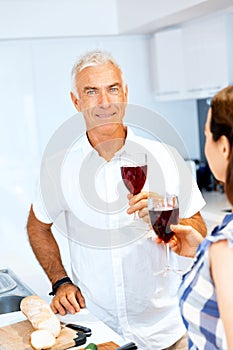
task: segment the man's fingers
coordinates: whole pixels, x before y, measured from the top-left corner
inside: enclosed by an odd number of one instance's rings
[[[159,244],[164,243],[162,239],[160,239],[157,235],[155,241],[158,245]]]
[[[55,296],[52,303],[56,310],[62,315],[66,314],[66,310],[67,311],[71,314],[73,314],[80,311],[80,307],[74,295],[63,295],[61,296]]]
[[[144,209],[138,210],[138,214],[139,218],[143,219],[147,224],[150,224],[150,220],[148,210],[147,208],[142,208]]]
[[[135,204],[141,200],[146,199],[148,199],[148,192],[140,192],[139,194],[135,195],[130,194],[128,195],[129,203],[130,205],[134,205]]]
[[[65,315],[68,310],[65,309],[67,308],[64,308],[60,302],[59,298],[54,297],[52,301],[50,306],[51,306],[52,311],[56,314],[58,313],[63,316]]]
[[[71,314],[73,314],[80,311],[80,307],[81,308],[85,307],[85,300],[81,293],[81,292],[77,286],[70,284],[66,284],[68,285],[62,285],[58,290],[51,303],[51,307],[54,313],[58,313],[61,315],[65,315],[67,311]]]
[[[147,207],[147,199],[143,199],[139,201],[134,203],[135,204],[131,203],[130,204],[129,202],[130,206],[127,210],[127,213],[130,214],[135,213],[133,212],[138,211],[144,209],[148,210]]]
[[[85,300],[79,288],[78,289],[76,295],[76,297],[81,308],[84,308],[85,306]]]

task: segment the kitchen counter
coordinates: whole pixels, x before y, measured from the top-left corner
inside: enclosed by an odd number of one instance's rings
[[[231,206],[225,194],[226,193],[222,193],[214,191],[209,192],[207,191],[202,191],[203,196],[206,202],[206,206],[201,210],[202,215],[207,225],[208,231],[211,231],[215,226],[220,224],[223,219],[225,215],[229,213],[228,211],[231,209]]]
[[[88,336],[87,339],[86,345],[91,342],[97,344],[103,343],[105,342],[112,341],[119,345],[122,345],[126,343],[121,337],[108,327],[104,323],[100,321],[86,309],[82,309],[80,312],[73,315],[69,314],[65,316],[58,315],[60,321],[67,323],[74,323],[83,325],[88,327],[92,329],[92,334],[89,338]],[[14,312],[0,315],[0,327],[7,326],[7,325],[22,321],[27,319],[20,310],[19,312]],[[86,346],[84,345],[78,347],[74,347],[71,349],[80,349]]]

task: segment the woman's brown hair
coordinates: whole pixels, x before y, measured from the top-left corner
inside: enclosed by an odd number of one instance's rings
[[[229,162],[227,170],[225,185],[225,191],[229,201],[233,206],[233,150],[232,152],[233,144],[233,85],[225,88],[216,94],[213,98],[211,102],[211,108],[212,114],[210,126],[210,129],[213,135],[213,140],[216,141],[223,135],[225,135],[229,142],[231,149],[229,158]]]

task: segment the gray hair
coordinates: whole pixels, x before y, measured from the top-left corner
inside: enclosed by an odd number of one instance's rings
[[[76,82],[77,74],[81,72],[84,68],[88,67],[95,66],[107,63],[111,63],[117,68],[118,68],[121,74],[123,81],[123,74],[121,68],[109,52],[105,51],[98,50],[94,50],[88,52],[79,58],[77,62],[74,65],[71,72],[71,89],[74,94],[78,97],[78,94],[76,86]]]

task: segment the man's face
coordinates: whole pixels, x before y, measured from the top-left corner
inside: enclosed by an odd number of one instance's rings
[[[127,87],[123,85],[121,73],[112,63],[107,63],[96,66],[84,68],[77,76],[76,83],[78,94],[78,98],[71,96],[77,110],[83,113],[87,126],[87,130],[93,130],[91,129],[101,127],[102,131],[108,128],[114,128],[114,125],[121,123],[125,112],[125,108],[127,101],[128,92]]]

